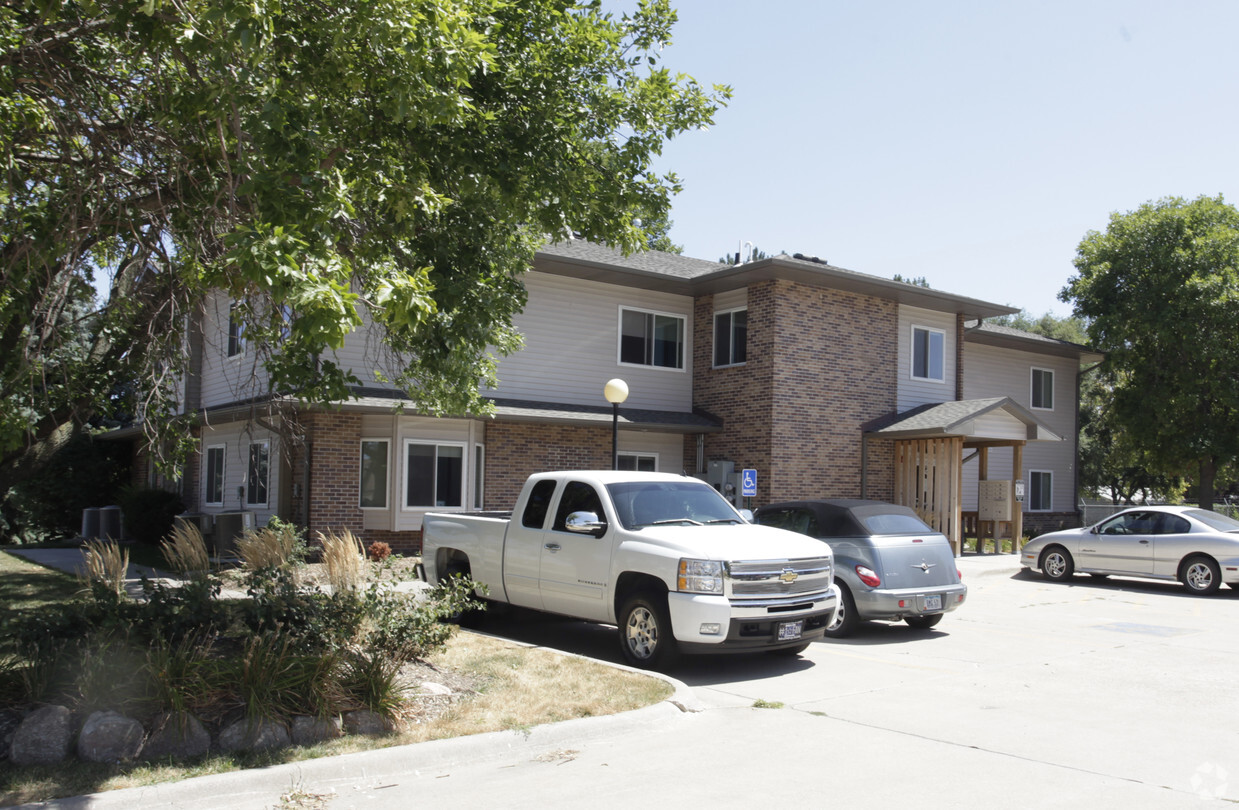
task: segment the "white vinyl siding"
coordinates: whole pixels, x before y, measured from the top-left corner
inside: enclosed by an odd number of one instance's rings
[[[953,401],[955,397],[956,361],[955,314],[902,306],[899,310],[897,354],[897,408],[900,413],[925,404]],[[914,328],[938,335],[941,342],[941,367],[932,369],[939,379],[913,377],[914,359],[913,354]]]
[[[1030,510],[1028,471],[1033,470],[1052,472],[1052,490],[1049,496],[1056,512],[1074,510],[1075,406],[1065,392],[1074,392],[1078,364],[1074,359],[1001,348],[965,341],[964,348],[963,399],[979,399],[1007,396],[1023,407],[1063,439],[1058,442],[1033,441],[1026,444],[1023,451],[1023,465],[1026,484],[1025,511]],[[1054,411],[1032,409],[1029,370],[1031,366],[1052,371],[1059,398]],[[1011,461],[1012,450],[993,447],[988,453],[989,479],[1013,480]],[[973,460],[964,465],[964,509],[976,509],[977,461]]]
[[[264,525],[271,516],[277,512],[282,477],[279,442],[272,433],[247,422],[238,421],[204,426],[202,436],[203,456],[200,500],[197,509],[211,513],[244,511],[253,514],[256,526]],[[262,475],[251,480],[251,453],[256,445],[265,448],[266,470],[256,469],[255,473],[265,473],[265,493],[262,493]],[[216,458],[222,472],[213,488],[208,480],[208,453],[217,447],[221,451]],[[266,502],[251,502],[251,493],[255,498],[265,494]]]
[[[514,317],[514,324],[524,338],[524,347],[516,353],[498,359],[498,387],[486,393],[503,398],[607,407],[602,391],[608,379],[624,378],[631,392],[623,407],[658,410],[692,411],[692,353],[691,330],[693,303],[692,297],[636,289],[530,271],[524,279],[529,296],[525,310]],[[616,356],[619,337],[619,307],[680,316],[686,320],[684,373],[649,366],[620,365]]]

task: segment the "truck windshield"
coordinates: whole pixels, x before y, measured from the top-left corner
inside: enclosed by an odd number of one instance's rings
[[[657,482],[646,481],[617,483],[607,485],[619,519],[627,530],[658,524],[670,524],[697,525],[744,522],[727,501],[709,485],[695,481]]]

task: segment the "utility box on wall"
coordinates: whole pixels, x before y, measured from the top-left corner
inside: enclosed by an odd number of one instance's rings
[[[1013,508],[1011,493],[1011,482],[1007,480],[985,480],[979,482],[978,495],[978,520],[983,521],[993,521],[1008,522],[1012,520]]]

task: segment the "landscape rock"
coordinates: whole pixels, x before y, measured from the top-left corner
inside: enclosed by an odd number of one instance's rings
[[[265,718],[257,721],[242,718],[221,730],[219,737],[219,748],[225,752],[243,751],[261,751],[282,748],[292,744],[288,729],[282,724]]]
[[[153,727],[149,738],[142,751],[143,758],[148,760],[165,759],[189,759],[204,756],[210,749],[210,734],[197,718],[187,713],[180,713],[165,716],[159,719]]]
[[[77,744],[77,754],[80,759],[91,762],[114,763],[135,759],[141,751],[145,737],[145,731],[137,720],[112,711],[97,711],[88,716],[79,733]]]
[[[291,736],[293,744],[303,746],[313,745],[343,736],[343,724],[342,719],[339,715],[325,718],[306,716],[298,716],[293,719],[291,730]]]
[[[8,758],[13,736],[21,721],[21,714],[14,710],[0,710],[0,763]]]
[[[63,761],[70,751],[72,740],[71,716],[66,706],[50,705],[38,709],[26,716],[13,734],[10,751],[10,761],[16,765],[36,765],[55,764]]]
[[[394,725],[384,717],[372,711],[363,709],[345,713],[343,720],[344,729],[349,733],[370,736],[381,736],[395,731]]]

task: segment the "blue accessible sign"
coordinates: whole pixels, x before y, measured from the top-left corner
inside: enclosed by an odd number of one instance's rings
[[[741,495],[744,497],[755,497],[757,493],[757,471],[754,469],[744,469],[742,472],[742,490]]]

